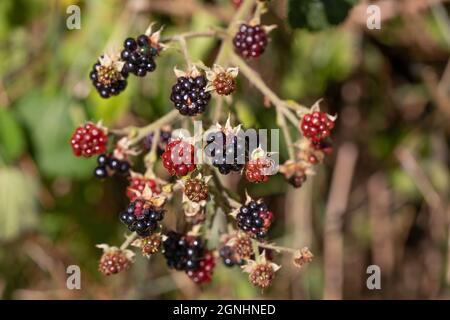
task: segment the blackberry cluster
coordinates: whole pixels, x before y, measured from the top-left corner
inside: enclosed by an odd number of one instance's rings
[[[148,72],[153,72],[156,68],[156,64],[154,60],[155,56],[158,54],[158,50],[150,45],[149,37],[144,34],[142,34],[135,39],[131,38],[127,38],[124,42],[124,48],[121,53],[121,58],[125,63],[123,69],[123,73],[127,75],[127,74],[131,73],[135,75],[140,77],[144,77]]]
[[[205,149],[206,155],[211,158],[212,164],[214,166],[218,169],[221,174],[226,175],[233,171],[238,172],[243,169],[244,165],[239,163],[239,158],[243,155],[244,163],[248,156],[248,152],[246,152],[245,143],[240,141],[237,136],[233,136],[231,143],[226,141],[226,136],[223,132],[219,131],[218,132],[212,133],[208,136],[207,143]],[[226,163],[231,162],[233,163]]]
[[[238,54],[247,59],[259,57],[265,50],[268,43],[268,38],[263,26],[259,25],[252,26],[244,23],[240,25],[239,31],[236,34],[233,40],[235,50]]]
[[[97,62],[93,66],[89,76],[94,86],[102,98],[108,98],[117,95],[125,89],[127,85],[127,73],[122,70],[122,72],[118,72],[113,65],[109,66],[104,66]]]
[[[157,208],[152,205],[147,201],[140,199],[138,199],[129,204],[129,205],[126,211],[125,211],[120,214],[120,220],[127,226],[130,231],[135,232],[141,237],[147,237],[155,231],[158,226],[158,222],[164,218],[164,210]]]
[[[163,253],[166,259],[167,264],[169,268],[173,268],[177,270],[190,271],[188,270],[196,271],[200,266],[200,262],[204,257],[205,249],[204,244],[200,238],[196,237],[183,235],[173,231],[169,231],[166,239],[163,243]]]
[[[106,154],[100,154],[97,159],[98,166],[94,170],[94,177],[101,179],[108,177],[109,174],[108,169],[112,174],[116,173],[125,174],[129,172],[130,166],[129,162],[125,160],[120,160]]]
[[[262,202],[251,201],[247,204],[242,206],[239,210],[239,212],[236,217],[237,221],[238,227],[249,235],[260,239],[265,237],[273,219],[273,213],[269,211],[266,205]]]
[[[172,92],[170,98],[174,105],[181,115],[193,116],[204,112],[211,98],[211,93],[204,91],[207,84],[207,80],[205,76],[201,75],[196,77],[179,77],[176,84],[172,88]]]
[[[166,146],[169,142],[171,137],[171,131],[167,130],[162,130],[160,134],[158,143],[157,148],[157,152],[158,156],[161,156],[164,151]],[[151,150],[152,148],[154,138],[154,134],[150,132],[150,134],[146,136],[143,140],[143,146],[145,150]]]

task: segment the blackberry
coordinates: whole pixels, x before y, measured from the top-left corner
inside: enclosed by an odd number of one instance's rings
[[[185,182],[184,192],[188,198],[190,200],[194,202],[199,202],[208,198],[208,187],[205,182],[199,179],[190,179]]]
[[[177,83],[172,88],[172,92],[170,98],[174,105],[181,115],[194,116],[204,112],[211,98],[211,94],[205,90],[207,83],[206,77],[202,75],[196,76],[186,76],[177,77]]]
[[[141,246],[142,253],[144,256],[148,256],[154,254],[158,252],[161,245],[161,238],[160,234],[153,234],[143,239],[142,248]]]
[[[190,271],[188,270],[196,271],[200,266],[200,261],[204,258],[205,248],[202,240],[198,237],[183,235],[173,231],[169,231],[166,239],[163,243],[163,253],[169,268],[173,268],[177,270]]]
[[[213,80],[212,84],[216,91],[218,95],[229,95],[235,91],[236,89],[236,79],[226,72],[222,72],[218,74],[217,74],[214,80]]]
[[[202,259],[200,260],[198,268],[194,270],[187,270],[186,272],[189,277],[190,278],[196,283],[200,284],[202,283],[206,283],[210,282],[212,277],[213,271],[215,267],[215,261],[214,257],[212,253],[206,250],[205,249],[205,253]]]
[[[108,177],[110,173],[112,174],[117,173],[122,174],[126,174],[129,172],[130,166],[129,162],[125,160],[120,160],[110,156],[106,154],[102,154],[98,156],[97,161],[98,166],[94,170],[94,177],[101,179]]]
[[[167,145],[165,151],[161,157],[163,161],[163,165],[171,175],[185,176],[190,172],[194,171],[196,168],[194,161],[195,159],[195,151],[194,146],[186,142],[179,140],[174,140]]]
[[[334,120],[327,115],[325,112],[315,111],[304,115],[301,121],[300,128],[304,136],[318,146],[320,146],[323,140],[330,136],[331,131],[334,127]]]
[[[213,166],[217,168],[221,174],[226,175],[233,171],[235,172],[239,172],[244,168],[244,164],[238,162],[245,162],[248,153],[245,150],[245,142],[240,141],[237,136],[233,136],[228,142],[226,135],[221,131],[211,133],[208,137],[205,149],[206,154],[211,160]]]
[[[98,126],[91,122],[88,122],[82,126],[78,127],[73,134],[70,141],[70,142],[74,156],[83,156],[87,158],[91,157],[92,155],[99,154],[105,151],[108,141],[108,137],[104,129]]]
[[[261,182],[266,182],[269,178],[269,176],[264,174],[266,169],[267,170],[272,166],[271,162],[264,158],[258,158],[258,159],[247,162],[245,166],[245,175],[246,179],[250,182],[260,183]]]
[[[247,59],[259,57],[265,50],[268,43],[268,38],[263,26],[259,25],[252,26],[244,23],[240,25],[239,30],[236,34],[233,40],[234,47],[236,52],[243,57]]]
[[[239,212],[236,217],[238,227],[245,232],[251,236],[260,239],[265,237],[273,219],[273,213],[269,211],[266,205],[262,202],[251,201],[247,204],[242,206],[239,210]]]
[[[229,267],[233,267],[235,265],[239,263],[236,261],[234,249],[233,247],[226,245],[222,247],[221,247],[219,251],[219,254],[225,266]]]
[[[104,65],[98,60],[93,66],[91,71],[89,75],[92,82],[94,86],[102,98],[108,98],[117,95],[125,89],[127,85],[127,74],[123,72],[117,70],[117,67],[113,64],[108,65]]]
[[[158,49],[154,47],[150,44],[149,37],[144,34],[142,34],[135,39],[131,38],[127,38],[124,42],[123,46],[124,48],[121,53],[121,58],[125,63],[123,69],[123,73],[127,75],[127,74],[131,73],[135,75],[140,77],[144,77],[148,72],[153,72],[156,68],[156,64],[154,59],[158,54]]]
[[[157,147],[157,152],[158,156],[161,156],[164,151],[167,144],[168,144],[171,137],[171,131],[169,130],[162,130],[160,133],[159,139]],[[154,134],[150,132],[150,134],[146,136],[143,140],[143,145],[144,149],[150,151],[152,148]]]
[[[264,262],[254,265],[249,275],[249,279],[252,284],[261,288],[264,289],[270,286],[275,276],[275,271],[271,263],[265,262]]]
[[[99,271],[103,274],[107,276],[114,274],[116,274],[128,269],[131,265],[131,261],[127,257],[121,250],[110,250],[102,254],[99,264]]]
[[[120,214],[120,220],[127,226],[130,231],[135,232],[141,237],[146,237],[152,234],[157,228],[159,223],[164,217],[164,210],[155,207],[149,202],[141,199],[137,199],[129,204],[126,211],[125,211]]]

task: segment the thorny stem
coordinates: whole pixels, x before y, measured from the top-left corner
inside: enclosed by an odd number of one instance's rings
[[[126,240],[124,241],[120,247],[120,250],[124,250],[137,238],[137,234],[138,233],[134,232],[126,236]]]

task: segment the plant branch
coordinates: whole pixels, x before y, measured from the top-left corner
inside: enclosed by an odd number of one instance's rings
[[[124,250],[128,248],[131,244],[137,237],[137,233],[135,231],[127,236],[125,241],[124,241],[120,247],[120,250]]]

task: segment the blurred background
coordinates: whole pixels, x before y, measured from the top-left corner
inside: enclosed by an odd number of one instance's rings
[[[106,278],[96,270],[101,251],[93,246],[98,243],[121,244],[125,230],[118,220],[118,212],[127,205],[124,179],[95,180],[91,174],[96,161],[73,157],[68,141],[74,128],[84,121],[102,119],[107,126],[144,125],[172,110],[168,97],[174,80],[173,65],[183,65],[182,55],[170,49],[157,60],[157,71],[143,79],[129,79],[127,90],[116,98],[102,100],[92,88],[88,74],[97,57],[110,47],[119,49],[127,36],[138,36],[152,20],[165,27],[165,35],[189,31],[202,31],[213,25],[226,27],[236,10],[231,0],[179,0],[79,1],[1,0],[0,5],[0,297],[4,299],[160,299],[259,298],[286,299],[383,299],[449,298],[450,271],[449,202],[450,34],[449,4],[446,0],[306,1],[326,4],[330,21],[344,9],[343,22],[336,26],[320,24],[320,7],[314,7],[297,29],[287,23],[287,1],[273,0],[262,23],[279,25],[271,34],[272,40],[264,56],[250,64],[281,97],[295,100],[307,106],[324,97],[322,109],[331,114],[338,114],[337,127],[333,134],[334,152],[301,189],[293,190],[279,174],[263,185],[245,186],[253,197],[264,196],[277,217],[270,237],[282,245],[298,248],[308,245],[315,256],[313,262],[299,271],[288,258],[278,257],[276,262],[283,264],[272,287],[263,293],[249,285],[246,275],[236,268],[228,269],[218,263],[211,285],[197,287],[182,273],[168,273],[163,256],[157,255],[149,261],[139,255],[133,268],[125,273]],[[275,110],[265,108],[262,96],[241,76],[234,109],[245,127],[275,128]],[[192,39],[188,44],[192,56],[209,64],[214,60],[220,42],[213,39]],[[66,290],[66,266],[78,264],[82,271],[82,290]],[[371,2],[381,9],[381,30],[370,30],[367,26],[367,6]],[[381,268],[381,290],[369,290],[366,285],[368,266],[374,264]],[[81,7],[81,29],[67,30],[67,7],[73,4]],[[287,160],[286,148],[282,145],[281,158]]]

